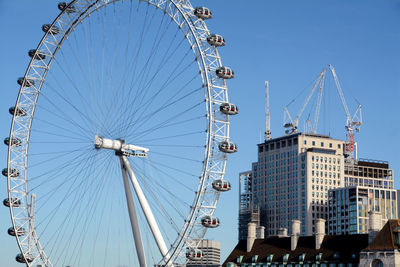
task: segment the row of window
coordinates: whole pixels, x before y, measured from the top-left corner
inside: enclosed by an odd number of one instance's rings
[[[311,145],[314,146],[316,146],[316,141],[312,140],[314,141],[311,141]],[[325,143],[324,142],[320,142],[320,147],[324,147],[325,145]],[[328,143],[328,147],[331,148],[333,148],[333,144],[332,143]],[[337,144],[337,148],[339,149],[341,148],[341,144]],[[304,145],[307,145],[307,140],[304,140]]]
[[[335,172],[337,167],[338,172],[339,170],[340,172],[340,165],[336,166],[337,165],[320,164],[316,163],[317,164],[312,163],[311,165],[312,169],[319,169],[324,170],[322,169],[328,170],[329,168],[330,172],[333,168],[333,172],[334,170]],[[303,165],[302,163],[302,168],[304,169]]]
[[[333,157],[313,156],[311,158],[314,163],[314,161],[319,162],[320,160],[321,164],[323,162],[327,163],[331,163],[336,164],[337,161],[337,164],[340,164],[340,158],[336,159],[335,157],[331,158]]]
[[[259,145],[259,152],[268,151],[272,150],[277,149],[283,148],[287,146],[289,147],[293,145],[297,145],[298,144],[298,140],[297,137],[295,138],[286,140],[282,140],[267,144]]]

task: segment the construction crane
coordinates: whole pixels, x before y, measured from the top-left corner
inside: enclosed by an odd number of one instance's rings
[[[269,81],[265,81],[265,97],[266,103],[265,108],[266,124],[265,137],[265,141],[273,139],[272,138],[272,136],[270,126],[270,115],[269,98]]]
[[[342,105],[346,114],[346,123],[345,128],[347,132],[346,138],[345,149],[344,151],[346,159],[350,161],[356,158],[353,156],[354,148],[354,130],[359,133],[360,129],[361,124],[362,126],[362,121],[361,104],[359,104],[353,116],[351,117],[350,113],[343,94],[339,81],[336,74],[335,70],[331,64],[329,64],[329,67],[335,82],[336,88],[340,97]]]
[[[293,120],[290,114],[287,105],[284,109],[284,123],[285,133],[288,134],[296,133],[298,129],[298,124],[301,117],[304,111],[316,89],[317,88],[319,88],[318,98],[316,110],[314,119],[314,123],[312,131],[313,132],[315,133],[316,131],[318,120],[319,111],[321,103],[323,87],[324,85],[324,79],[326,71],[326,69],[323,69],[316,80],[315,81],[312,88],[300,110],[295,119],[296,120]]]

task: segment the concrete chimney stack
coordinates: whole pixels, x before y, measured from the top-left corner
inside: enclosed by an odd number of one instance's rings
[[[250,252],[254,243],[254,242],[256,238],[256,223],[251,222],[249,223],[248,224],[248,229],[247,246],[247,252]]]
[[[291,250],[294,251],[296,249],[298,240],[300,235],[300,223],[302,223],[298,220],[292,220],[291,235]]]
[[[259,239],[264,239],[265,237],[265,227],[263,226],[258,226],[256,229],[256,238]]]
[[[326,220],[321,218],[319,218],[316,220],[316,224],[315,241],[315,249],[320,249],[321,245],[325,235],[325,224]]]
[[[368,242],[370,245],[381,229],[382,227],[382,217],[380,212],[374,211],[370,211],[369,214],[369,223],[368,238]]]
[[[278,231],[278,236],[281,237],[286,237],[288,236],[287,232],[287,228],[279,228]]]

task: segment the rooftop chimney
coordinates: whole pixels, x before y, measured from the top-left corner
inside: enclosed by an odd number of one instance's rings
[[[265,235],[265,227],[263,226],[258,226],[256,229],[256,238],[259,239],[264,239]]]
[[[256,238],[256,223],[250,222],[248,224],[248,229],[247,246],[247,252],[250,252],[254,243],[254,242]]]
[[[316,219],[316,224],[315,241],[315,249],[320,249],[321,245],[325,235],[325,224],[326,220],[321,218],[317,218],[319,219]]]
[[[382,217],[380,212],[376,211],[370,211],[369,214],[369,222],[368,239],[368,243],[371,244],[371,243],[375,238],[382,227]]]
[[[279,228],[278,231],[278,237],[286,237],[288,236],[287,232],[287,228]]]
[[[291,235],[291,250],[294,251],[296,249],[299,236],[300,236],[300,221],[298,220],[292,220]]]

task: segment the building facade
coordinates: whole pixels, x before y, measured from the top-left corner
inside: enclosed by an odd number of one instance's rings
[[[344,186],[344,164],[345,159],[343,149],[345,144],[343,140],[333,139],[325,135],[302,133],[297,133],[265,141],[258,145],[258,161],[252,164],[251,176],[245,188],[239,194],[251,197],[241,198],[240,206],[258,207],[260,214],[260,224],[266,228],[266,236],[275,236],[280,228],[290,228],[289,222],[293,220],[301,220],[301,235],[312,235],[315,231],[315,223],[317,218],[328,219],[328,190]]]
[[[398,219],[397,197],[397,193],[395,189],[391,188],[360,186],[352,186],[349,187],[333,189],[329,191],[329,209],[328,230],[328,234],[349,234],[368,233],[369,217],[369,211],[375,211],[380,212],[382,220],[381,224],[383,225],[390,219]]]
[[[205,240],[201,240],[200,245],[197,247],[202,251],[203,255],[200,259],[193,260],[189,260],[189,261],[186,266],[195,267],[219,267],[220,265],[220,242],[213,240],[203,239]]]
[[[368,225],[368,212],[373,211],[379,211],[382,215],[382,225],[389,219],[398,219],[398,213],[397,193],[393,184],[393,172],[389,167],[389,163],[386,161],[363,159],[358,160],[344,165],[344,184],[345,188],[333,189],[329,192],[329,211],[328,228],[327,230],[329,234],[344,234],[367,233]]]

